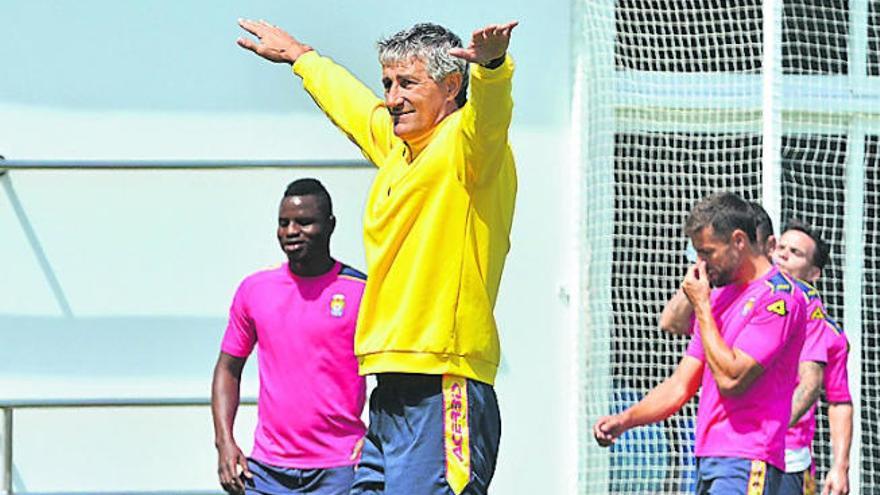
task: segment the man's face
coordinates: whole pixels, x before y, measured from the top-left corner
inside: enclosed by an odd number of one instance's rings
[[[414,140],[431,131],[449,112],[447,103],[454,100],[455,95],[449,96],[451,91],[447,81],[438,83],[431,79],[422,60],[414,58],[406,62],[384,66],[382,72],[382,81],[385,93],[385,102],[393,121],[395,135],[406,141]]]
[[[816,247],[815,241],[809,235],[797,230],[788,230],[781,235],[773,255],[773,261],[783,271],[799,279],[812,282],[819,278],[820,271],[813,263]]]
[[[314,195],[288,196],[282,199],[279,209],[277,236],[280,246],[291,261],[307,264],[317,256],[329,251],[329,239],[335,225],[335,219],[327,214],[318,197]]]
[[[735,280],[742,261],[742,254],[735,246],[735,236],[737,231],[726,241],[715,236],[713,226],[707,226],[692,236],[691,240],[699,259],[705,261],[707,274],[711,286],[716,287],[728,285]]]

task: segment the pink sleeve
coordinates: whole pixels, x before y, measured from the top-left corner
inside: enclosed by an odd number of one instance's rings
[[[788,294],[769,294],[756,303],[751,316],[743,329],[737,336],[731,347],[739,349],[757,361],[765,369],[769,367],[785,348],[787,341],[792,337],[794,329],[793,325],[802,325],[804,321],[803,309],[803,303],[797,302]]]
[[[245,302],[245,294],[246,292],[245,281],[239,287],[234,297],[229,313],[229,320],[221,345],[221,351],[228,354],[238,357],[247,357],[252,351],[257,339],[253,321],[247,313],[247,306]]]
[[[848,383],[847,365],[848,351],[848,344],[846,338],[842,332],[838,333],[837,329],[825,328],[826,338],[829,343],[829,360],[825,370],[824,379],[824,383],[827,401],[833,403],[843,403],[852,401]],[[831,322],[826,323],[833,326]]]
[[[800,355],[799,362],[807,362],[828,363],[828,343],[826,339],[826,329],[825,316],[821,301],[817,297],[807,307],[807,318],[805,330],[805,341]]]
[[[686,355],[693,357],[704,363],[706,362],[705,353],[700,335],[696,330],[695,325],[691,325],[691,339],[686,350]]]

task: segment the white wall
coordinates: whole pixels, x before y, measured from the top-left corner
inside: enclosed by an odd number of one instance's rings
[[[20,1],[0,2],[0,16],[7,25],[0,51],[7,77],[0,78],[0,153],[11,159],[358,159],[354,148],[318,113],[285,67],[266,64],[235,47],[237,16],[265,18],[288,29],[342,63],[378,91],[374,40],[425,19],[446,24],[463,36],[485,23],[519,19],[511,51],[518,64],[514,93],[516,107],[512,134],[520,181],[512,243],[496,312],[502,336],[503,360],[497,383],[503,422],[502,449],[492,493],[567,493],[574,475],[570,335],[560,293],[570,267],[568,120],[570,89],[568,2],[414,2],[393,6],[384,2],[207,2]],[[249,272],[282,261],[274,240],[274,214],[283,186],[297,176],[318,176],[332,192],[340,222],[332,244],[335,256],[364,268],[359,218],[372,170],[264,170],[222,171],[128,171],[10,172],[0,195],[0,392],[3,398],[103,396],[206,396],[229,301],[239,279]],[[215,488],[215,455],[207,408],[20,411],[15,416],[15,483],[17,491],[206,490]],[[240,443],[249,446],[255,411],[245,407],[238,422]],[[26,231],[31,229],[58,284],[54,293]],[[247,389],[256,390],[252,365]],[[22,206],[25,217],[18,216],[12,203]]]

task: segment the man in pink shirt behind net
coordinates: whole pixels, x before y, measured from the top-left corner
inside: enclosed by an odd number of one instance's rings
[[[846,495],[849,491],[848,475],[850,450],[852,437],[852,400],[848,385],[847,369],[848,341],[841,327],[828,315],[818,291],[811,284],[817,281],[830,257],[830,247],[812,226],[793,220],[788,224],[780,237],[772,256],[777,267],[799,279],[809,299],[807,310],[807,338],[800,357],[799,383],[794,395],[791,426],[786,436],[786,472],[779,495],[812,495],[817,493],[812,445],[816,428],[816,404],[820,389],[824,385],[828,409],[833,459],[822,490],[822,495]]]
[[[313,179],[300,179],[289,184],[279,206],[277,238],[289,261],[277,268],[258,272],[245,278],[236,292],[214,373],[212,403],[220,484],[229,493],[348,495],[365,429],[360,417],[365,401],[365,381],[359,374],[353,348],[355,326],[366,277],[361,273],[331,258],[328,245],[335,226],[331,198],[321,183]],[[233,423],[239,403],[241,373],[247,358],[257,347],[260,384],[257,425],[252,455],[246,459],[233,437]]]
[[[695,453],[697,457],[697,493],[716,495],[731,493],[776,494],[785,469],[785,434],[791,413],[791,397],[797,381],[798,358],[804,342],[806,297],[792,280],[775,268],[758,248],[754,215],[747,202],[733,193],[718,193],[703,199],[694,206],[685,225],[685,230],[698,254],[698,260],[687,273],[681,286],[694,310],[695,331],[685,355],[671,376],[652,390],[639,403],[616,415],[599,418],[592,430],[599,445],[609,446],[627,429],[663,420],[677,411],[702,388],[698,409],[695,437]]]

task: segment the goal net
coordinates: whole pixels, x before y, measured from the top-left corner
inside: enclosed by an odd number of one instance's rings
[[[688,338],[662,333],[657,323],[662,307],[677,288],[688,264],[682,226],[692,203],[711,193],[726,189],[763,204],[775,221],[777,232],[792,218],[813,224],[832,246],[832,257],[818,285],[831,315],[842,324],[850,341],[850,386],[857,404],[850,474],[851,493],[873,493],[880,485],[880,349],[878,341],[880,245],[880,161],[880,2],[829,0],[762,2],[755,0],[583,0],[575,3],[574,112],[580,173],[582,267],[580,364],[581,422],[579,486],[584,493],[691,493],[694,481],[693,436],[696,400],[663,422],[629,431],[610,449],[598,449],[589,430],[598,417],[624,409],[669,375],[684,353]],[[814,448],[820,481],[832,462],[827,417],[822,406]]]

